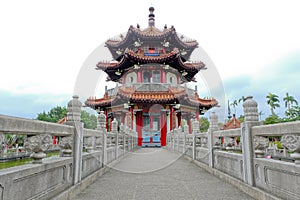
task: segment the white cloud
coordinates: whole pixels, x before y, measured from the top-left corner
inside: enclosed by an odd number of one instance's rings
[[[50,95],[69,94],[73,93],[77,76],[85,60],[95,48],[109,38],[124,32],[132,25],[140,24],[142,28],[147,26],[149,2],[136,0],[132,1],[91,1],[87,2],[77,1],[61,1],[55,0],[47,2],[43,2],[36,0],[20,1],[1,1],[0,6],[1,31],[0,36],[0,89],[16,94],[42,94],[46,93]],[[200,45],[210,57],[223,80],[227,80],[244,75],[252,77],[253,81],[250,86],[245,88],[246,92],[256,92],[253,88],[257,79],[263,80],[265,73],[262,69],[288,54],[300,48],[298,19],[300,19],[299,2],[295,0],[285,1],[257,0],[247,1],[230,0],[226,1],[209,1],[197,3],[191,0],[179,1],[155,1],[153,5],[155,9],[156,26],[162,28],[166,23],[169,27],[173,24],[177,31],[186,35],[191,38],[197,39]],[[94,95],[98,96],[105,83],[99,82],[102,78],[94,68],[97,61],[102,60],[102,54],[95,54],[95,63],[89,63],[91,77],[87,79],[96,84],[95,88],[83,85],[80,90],[84,96]],[[269,71],[268,76],[272,75],[274,79],[282,80],[280,74]],[[266,85],[261,85],[261,88],[266,88],[275,83],[265,81]],[[226,92],[232,93],[225,88]]]

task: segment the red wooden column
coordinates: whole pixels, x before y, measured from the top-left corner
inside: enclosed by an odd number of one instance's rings
[[[133,108],[134,107],[130,106],[130,119],[131,117],[130,122],[130,128],[133,129],[133,122],[134,124],[133,119]]]
[[[138,134],[138,146],[142,146],[142,133],[143,123],[142,112],[140,111],[138,112],[136,112],[136,130]]]
[[[162,112],[161,113],[160,123],[161,125],[161,146],[166,146],[166,142],[167,130],[167,121],[166,112],[164,111]]]
[[[179,112],[177,113],[178,123],[178,127],[181,126],[181,112]]]
[[[106,109],[104,112],[104,113],[106,117],[106,130],[108,130],[108,114]]]
[[[137,81],[138,83],[142,83],[142,72],[140,69],[137,73]]]
[[[192,121],[193,120],[189,119],[189,124],[188,122],[189,126],[189,132],[191,135],[192,131]]]
[[[196,113],[196,118],[198,122],[199,120],[199,110],[197,110]]]
[[[165,70],[161,70],[161,83],[166,83],[166,74]]]

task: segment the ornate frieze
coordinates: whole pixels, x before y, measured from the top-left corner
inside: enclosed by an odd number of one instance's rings
[[[254,147],[255,151],[256,157],[264,157],[265,152],[266,148],[270,147],[269,146],[269,138],[261,136],[255,136],[253,142]]]

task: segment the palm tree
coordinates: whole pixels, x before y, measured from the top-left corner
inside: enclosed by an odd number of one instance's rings
[[[238,105],[238,100],[235,100],[229,105],[233,106],[234,110],[234,114],[236,115],[236,108]]]
[[[279,98],[278,95],[271,93],[270,93],[266,96],[267,100],[267,104],[270,106],[271,112],[273,116],[275,115],[274,110],[276,107],[280,107],[279,102],[280,102],[278,98]]]
[[[298,103],[295,99],[294,97],[289,95],[287,91],[285,98],[284,96],[283,100],[285,103],[285,107],[288,108],[288,112],[290,112],[291,106],[291,104],[292,106],[294,102],[297,106],[298,104]]]
[[[258,113],[259,117],[260,122],[261,120],[261,116],[265,114],[261,111]]]
[[[238,103],[243,102],[245,102],[246,99],[243,95],[238,101]]]

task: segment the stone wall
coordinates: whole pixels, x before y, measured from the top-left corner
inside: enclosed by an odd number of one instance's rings
[[[210,117],[210,126],[207,133],[199,133],[199,124],[196,120],[192,121],[193,127],[193,131],[190,135],[184,126],[184,130],[180,127],[174,129],[167,134],[167,148],[171,150],[185,155],[200,163],[208,169],[213,170],[215,174],[218,171],[225,174],[254,188],[264,192],[260,199],[265,199],[267,195],[269,199],[276,199],[276,197],[284,199],[300,199],[299,185],[300,181],[300,122],[293,122],[271,125],[261,125],[258,119],[257,103],[250,97],[247,98],[243,105],[244,109],[245,121],[239,129],[225,130],[219,130],[217,124],[219,119],[214,112]],[[282,160],[272,159],[272,155],[269,153],[270,145],[269,137],[280,137],[285,149],[283,149],[285,157],[280,157]],[[244,191],[250,193],[249,188]],[[236,142],[238,137],[241,142]],[[224,178],[224,175],[219,176]]]

